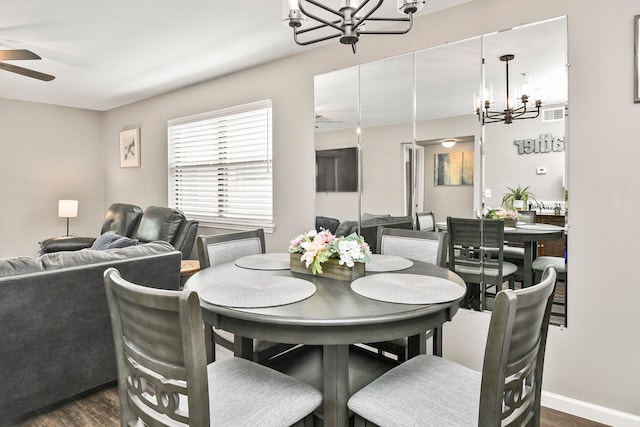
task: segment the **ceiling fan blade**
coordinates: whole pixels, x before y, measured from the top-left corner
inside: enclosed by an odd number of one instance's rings
[[[32,70],[20,67],[13,65],[0,62],[0,69],[8,71],[29,77],[45,81],[50,81],[54,79],[54,76],[42,73]]]
[[[41,59],[41,57],[34,53],[28,50],[22,49],[14,49],[12,50],[0,50],[0,60],[32,60]]]

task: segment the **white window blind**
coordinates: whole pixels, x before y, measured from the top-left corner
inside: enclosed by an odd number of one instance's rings
[[[270,99],[227,109],[168,121],[169,205],[182,210],[188,218],[198,220],[204,225],[226,228],[263,228],[267,231],[273,231],[272,184],[272,109]]]

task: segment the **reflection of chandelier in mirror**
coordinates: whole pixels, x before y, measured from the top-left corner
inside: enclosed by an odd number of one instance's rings
[[[540,100],[535,100],[535,110],[527,109],[527,104],[529,100],[528,93],[531,87],[530,80],[526,73],[522,73],[523,80],[521,88],[521,96],[517,98],[521,105],[516,108],[514,99],[509,96],[509,61],[513,60],[515,56],[510,54],[500,56],[500,60],[505,62],[506,74],[506,105],[504,110],[500,111],[491,111],[490,107],[493,102],[492,95],[485,94],[484,108],[481,112],[480,104],[480,100],[474,96],[474,101],[475,111],[481,119],[483,124],[489,123],[502,122],[509,124],[516,120],[537,118],[540,113],[540,109],[542,104]]]
[[[369,6],[370,0],[340,0],[341,6],[337,11],[317,0],[283,0],[284,22],[293,28],[294,40],[298,45],[306,45],[327,40],[338,37],[341,43],[351,45],[354,53],[360,35],[367,34],[406,34],[413,26],[413,14],[422,8],[426,0],[397,0],[397,11],[408,16],[402,17],[386,17],[372,16],[379,8],[383,4],[383,0],[373,0]],[[365,22],[379,22],[384,23],[407,22],[406,28],[399,30],[374,30],[364,31]],[[318,23],[307,26],[303,25],[309,18]],[[313,5],[308,9],[307,4]],[[303,36],[301,41],[298,36]]]

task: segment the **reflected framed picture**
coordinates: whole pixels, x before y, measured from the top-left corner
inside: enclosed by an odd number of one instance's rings
[[[473,185],[474,165],[474,152],[451,152],[449,153],[440,153],[434,155],[434,169],[435,173],[434,180],[434,185],[438,186]]]
[[[640,32],[639,28],[640,22],[640,15],[635,15],[634,18],[634,103],[640,103],[640,93],[639,70],[639,54],[638,50],[640,47]]]
[[[141,167],[140,152],[140,129],[137,128],[120,131],[120,168],[137,168]]]

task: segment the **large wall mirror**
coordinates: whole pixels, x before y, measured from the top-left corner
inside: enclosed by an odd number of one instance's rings
[[[564,226],[566,209],[567,89],[567,25],[565,16],[394,57],[315,76],[316,150],[352,147],[358,148],[361,179],[360,192],[316,192],[316,214],[346,221],[360,221],[363,226],[379,216],[390,216],[398,220],[413,219],[418,212],[433,211],[437,222],[445,223],[447,217],[471,218],[492,208],[500,207],[509,188],[527,187],[533,195],[523,209],[536,210],[538,223]],[[506,102],[506,63],[499,58],[507,54],[515,56],[509,64],[510,99],[522,95],[522,83],[527,82],[530,101],[527,108],[535,107],[536,98],[542,101],[540,117],[515,120],[511,124],[483,122],[474,108],[485,100],[492,101],[490,110],[503,110]],[[538,254],[565,259],[566,238],[538,242]],[[555,324],[566,324],[566,317],[551,319]],[[480,308],[490,309],[490,301]]]

